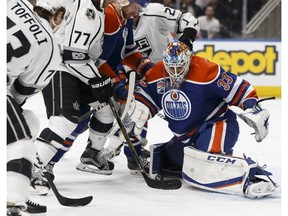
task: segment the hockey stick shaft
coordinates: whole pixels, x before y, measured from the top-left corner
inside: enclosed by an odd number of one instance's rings
[[[160,189],[179,189],[182,185],[181,181],[177,179],[163,180],[157,180],[149,178],[147,174],[144,170],[140,162],[140,160],[134,147],[130,139],[130,137],[126,129],[117,113],[117,112],[113,103],[111,99],[109,99],[109,104],[115,118],[126,141],[132,154],[133,158],[135,161],[144,179],[149,187]]]
[[[72,206],[70,207],[84,206],[88,204],[92,201],[93,197],[94,196],[90,196],[81,198],[68,198],[61,195],[55,185],[50,174],[48,172],[44,172],[44,174],[55,195],[60,204],[64,206]]]
[[[104,102],[100,104],[99,105],[83,115],[77,118],[78,123],[79,123],[90,117],[90,116],[105,106],[108,105],[106,102]]]
[[[140,169],[141,173],[145,172],[144,171],[143,167],[141,165],[139,158],[133,145],[130,139],[130,138],[129,134],[128,134],[126,129],[117,113],[117,112],[113,103],[111,99],[109,99],[109,104],[110,106],[114,116],[122,132],[125,139],[128,144],[128,145],[133,157],[137,164]]]
[[[124,110],[123,111],[121,116],[120,118],[122,122],[128,112],[128,108],[132,100],[135,86],[136,73],[134,71],[130,73],[129,77],[128,94],[127,99]],[[118,130],[119,126],[116,124],[115,124],[106,135],[105,137],[108,137],[112,135]]]

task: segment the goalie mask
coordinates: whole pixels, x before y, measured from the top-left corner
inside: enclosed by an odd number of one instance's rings
[[[164,64],[164,66],[170,77],[172,87],[173,86],[174,86],[178,87],[183,81],[189,69],[191,56],[191,52],[188,47],[188,46],[184,44],[184,43],[177,40],[174,41],[168,44],[167,48],[164,52],[163,56],[164,56],[163,60]]]

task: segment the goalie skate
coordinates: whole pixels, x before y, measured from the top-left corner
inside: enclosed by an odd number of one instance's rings
[[[245,196],[252,199],[266,197],[264,196],[269,196],[279,192],[279,187],[278,187],[271,182],[265,181],[261,181],[254,183],[255,182],[250,183],[246,189],[244,195],[245,193]]]
[[[135,175],[141,174],[141,172],[137,164],[134,160],[135,159],[128,159],[127,165],[129,170],[130,170],[130,174]],[[149,173],[149,169],[150,163],[147,159],[147,158],[141,156],[143,155],[140,155],[139,158],[140,163],[142,167],[146,173]]]

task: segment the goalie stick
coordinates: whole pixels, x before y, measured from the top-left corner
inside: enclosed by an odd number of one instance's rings
[[[181,180],[177,179],[173,179],[163,180],[164,179],[158,180],[149,178],[147,174],[144,170],[141,164],[138,156],[134,147],[126,130],[126,129],[117,113],[117,112],[113,103],[111,99],[109,99],[109,104],[116,120],[125,139],[128,144],[130,150],[134,159],[135,160],[140,171],[144,179],[148,186],[152,188],[169,190],[181,188],[182,184]]]
[[[58,190],[55,185],[53,181],[50,173],[46,172],[44,172],[44,174],[55,195],[60,204],[64,206],[76,207],[79,206],[84,206],[88,204],[92,201],[93,197],[94,196],[90,196],[81,198],[68,198],[61,195],[58,191]]]

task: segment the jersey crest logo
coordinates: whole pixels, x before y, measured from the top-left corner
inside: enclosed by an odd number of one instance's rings
[[[174,120],[184,120],[188,118],[191,112],[191,104],[189,99],[185,93],[179,90],[174,89],[168,91],[163,95],[162,100],[162,105],[164,113],[166,116]]]
[[[164,80],[160,80],[162,81],[158,81],[157,84],[157,93],[160,94],[164,94],[165,92],[165,84]]]
[[[86,11],[85,15],[87,16],[89,20],[94,20],[95,18],[95,11],[93,10],[88,8]]]
[[[147,36],[144,36],[144,37],[137,39],[135,39],[135,43],[136,43],[139,50],[143,56],[143,57],[147,57],[147,58],[151,57],[151,56],[153,52],[153,48],[152,50],[151,44]]]

